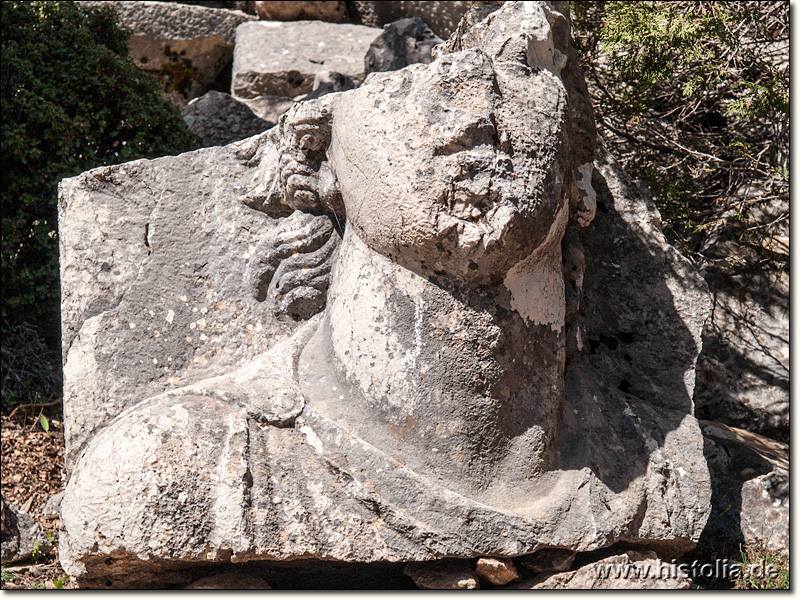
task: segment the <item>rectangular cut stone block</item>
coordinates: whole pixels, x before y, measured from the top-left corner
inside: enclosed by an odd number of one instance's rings
[[[169,2],[141,1],[86,1],[79,4],[93,7],[108,6],[114,10],[119,18],[120,26],[131,34],[128,43],[130,54],[138,66],[159,76],[164,82],[164,94],[177,104],[183,105],[191,99],[203,94],[232,60],[236,29],[241,23],[257,19],[241,11],[213,8]]]
[[[242,197],[250,189],[254,167],[250,161],[269,137],[269,132],[230,146],[204,149],[182,155],[98,168],[62,182],[59,189],[59,214],[66,453],[67,471],[91,436],[127,408],[151,396],[223,371],[259,353],[286,332],[246,289],[246,266],[259,236],[270,230],[275,221],[243,204]]]
[[[335,71],[359,80],[364,78],[364,57],[372,41],[381,33],[383,29],[347,24],[334,24],[315,21],[282,22],[272,21],[262,21],[243,24],[238,28],[234,56],[232,83],[232,96],[247,99],[267,95],[291,97],[310,92],[315,75],[322,71]]]
[[[461,19],[471,6],[476,3],[462,0],[446,1],[419,1],[415,0],[389,1],[362,1],[356,0],[353,4],[356,11],[364,24],[372,26],[382,26],[400,19],[412,17],[419,17],[428,25],[435,34],[446,39],[455,31]]]

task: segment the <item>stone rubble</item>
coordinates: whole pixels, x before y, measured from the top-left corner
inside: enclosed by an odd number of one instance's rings
[[[475,571],[476,575],[482,580],[492,585],[499,586],[505,585],[518,579],[519,575],[515,566],[512,560],[499,558],[487,557],[482,557],[477,560]]]
[[[263,120],[255,115],[248,105],[225,93],[214,91],[209,91],[204,95],[189,102],[187,106],[182,109],[182,115],[190,131],[200,138],[201,147],[220,146],[244,139],[263,132],[272,127],[276,123]]]
[[[363,58],[373,40],[381,33],[381,29],[349,24],[332,24],[319,21],[297,21],[293,22],[257,21],[242,24],[237,30],[233,62],[231,94],[238,99],[250,99],[265,95],[291,97],[311,92],[315,74],[325,71],[334,71],[360,81],[364,78]]]
[[[128,43],[130,53],[136,64],[160,78],[163,83],[165,95],[181,107],[208,91],[232,60],[237,26],[257,18],[239,11],[168,2],[123,0],[111,2],[99,0],[79,2],[88,6],[110,6],[119,18],[121,28],[131,33]]]

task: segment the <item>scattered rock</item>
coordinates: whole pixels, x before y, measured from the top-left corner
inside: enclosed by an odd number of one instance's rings
[[[479,582],[468,561],[451,559],[445,559],[423,563],[410,563],[405,566],[404,573],[413,579],[418,588],[439,590],[448,589],[479,589]]]
[[[57,517],[60,513],[61,502],[63,497],[63,490],[51,496],[47,501],[41,511],[43,515],[50,517]]]
[[[294,98],[283,96],[262,95],[255,98],[239,99],[242,102],[246,104],[257,117],[265,121],[270,122],[277,123],[280,116],[286,112],[295,102]]]
[[[545,573],[563,572],[569,570],[575,559],[576,553],[571,550],[555,548],[547,548],[539,551],[532,555],[523,556],[519,560],[522,567],[536,574]]]
[[[323,71],[315,75],[314,81],[312,87],[312,91],[307,94],[295,98],[295,101],[303,101],[318,98],[329,93],[344,91],[358,87],[359,81],[340,73],[329,71]]]
[[[698,546],[698,553],[721,548],[736,549],[741,542],[757,548],[764,546],[773,550],[787,550],[789,537],[789,490],[788,485],[789,449],[787,445],[754,433],[715,422],[700,421],[706,438],[706,454],[712,479],[712,514]]]
[[[760,197],[768,196],[770,190],[752,186],[737,193],[742,203],[758,202],[748,210],[745,223],[732,212],[709,234],[700,250],[706,258],[700,267],[714,297],[713,311],[705,326],[703,351],[698,362],[696,401],[698,417],[722,422],[785,442],[789,440],[789,230],[788,207],[781,200],[759,201]]]
[[[582,567],[575,571],[545,575],[507,586],[506,589],[626,589],[632,590],[651,589],[690,589],[691,581],[680,569],[666,562],[662,563],[653,552],[643,552],[629,551],[624,554],[616,555]]]
[[[224,572],[205,577],[187,586],[183,589],[200,590],[269,590],[273,588],[267,582],[260,578],[249,573],[239,570],[229,570]]]
[[[516,580],[519,576],[516,567],[511,559],[505,559],[489,557],[480,557],[477,562],[475,572],[480,579],[490,584],[498,586],[504,585]]]
[[[790,536],[789,479],[789,471],[778,470],[752,478],[743,484],[741,494],[741,527],[745,543],[754,548],[764,548],[788,553]]]
[[[373,27],[381,27],[385,25],[404,18],[417,17],[423,20],[435,34],[444,39],[450,36],[455,30],[463,16],[475,2],[455,0],[457,1],[356,1],[352,3],[361,23]]]
[[[375,39],[370,46],[365,57],[365,73],[389,71],[397,70],[411,64],[420,63],[428,64],[432,61],[432,48],[444,41],[431,31],[424,21],[416,17],[412,17],[394,22],[384,26],[384,32]]]
[[[204,95],[191,101],[187,106],[182,109],[182,115],[190,130],[200,138],[203,147],[220,146],[258,134],[273,126],[275,122],[269,122],[257,117],[246,104],[225,93],[214,91],[209,91]]]
[[[2,527],[2,563],[13,563],[29,559],[39,543],[39,551],[43,553],[53,549],[45,540],[45,536],[41,528],[27,513],[17,510],[6,502],[5,495],[0,495],[0,523]]]
[[[255,11],[259,18],[263,20],[282,21],[315,20],[337,23],[341,22],[348,16],[344,1],[305,1],[293,0],[291,1],[254,1]]]
[[[232,95],[241,99],[254,98],[265,95],[294,97],[311,91],[315,74],[324,71],[334,71],[360,81],[364,78],[363,58],[373,40],[380,34],[382,30],[358,25],[325,23],[318,21],[281,22],[245,22],[237,31],[232,80]]]
[[[137,65],[159,77],[163,82],[165,95],[180,106],[205,93],[232,60],[236,28],[242,23],[255,20],[254,16],[238,11],[167,2],[143,1],[127,1],[87,1],[80,4],[95,6],[106,5],[112,7],[118,15],[121,27],[131,33],[128,44],[131,56]]]

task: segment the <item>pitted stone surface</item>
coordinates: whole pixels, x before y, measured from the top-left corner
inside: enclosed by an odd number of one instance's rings
[[[693,372],[709,298],[701,280],[663,239],[655,209],[601,147],[590,179],[585,174],[595,152],[574,116],[580,87],[564,79],[570,68],[564,16],[545,3],[510,2],[446,44],[433,63],[372,75],[361,87],[295,104],[271,131],[230,146],[92,171],[61,184],[62,274],[68,454],[72,470],[62,504],[61,561],[83,586],[121,587],[189,583],[197,569],[218,563],[311,558],[352,562],[423,562],[442,558],[515,557],[551,547],[582,553],[628,541],[676,555],[693,547],[708,518],[710,489],[701,433],[692,413]]]
[[[261,133],[274,126],[274,122],[269,122],[257,117],[247,105],[227,94],[215,91],[209,91],[204,95],[191,101],[187,106],[182,109],[182,115],[190,131],[199,137],[203,147],[217,146],[224,145]]]
[[[237,29],[232,81],[232,96],[243,99],[256,98],[263,95],[292,97],[310,92],[316,74],[323,71],[334,71],[361,81],[364,77],[364,56],[373,40],[381,33],[380,29],[359,25],[326,23],[319,21],[299,21],[293,22],[261,21],[244,24]]]
[[[138,66],[160,78],[163,82],[165,95],[180,106],[205,93],[232,59],[236,28],[242,23],[255,20],[255,17],[239,11],[169,2],[141,1],[87,1],[79,3],[89,6],[109,6],[116,12],[122,28],[131,33],[128,43],[130,54]]]

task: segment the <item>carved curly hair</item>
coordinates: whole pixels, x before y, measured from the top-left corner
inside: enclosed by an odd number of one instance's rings
[[[326,154],[331,135],[332,97],[325,97],[318,100],[295,104],[280,120],[273,133],[278,153],[265,151],[256,174],[256,184],[245,199],[245,203],[276,218],[289,216],[268,232],[256,249],[248,268],[249,285],[255,300],[269,302],[276,315],[290,317],[296,320],[307,319],[324,307],[330,279],[330,272],[341,238],[345,215],[344,206],[333,174],[328,165]]]

